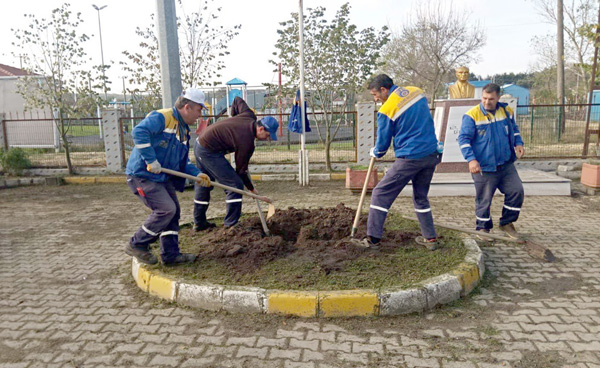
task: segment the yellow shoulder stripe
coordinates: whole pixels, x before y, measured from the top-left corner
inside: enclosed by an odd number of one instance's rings
[[[401,110],[407,105],[417,98],[418,98],[424,93],[420,88],[409,86],[405,87],[399,87],[391,93],[386,102],[382,106],[379,111],[381,113],[391,119]]]
[[[161,109],[156,111],[160,113],[165,117],[165,129],[176,129],[178,124],[178,123],[177,119],[173,116],[173,112],[172,108],[169,108],[165,109]]]

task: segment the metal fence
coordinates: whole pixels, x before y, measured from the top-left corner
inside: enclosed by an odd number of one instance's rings
[[[251,164],[274,164],[297,163],[300,146],[300,134],[288,131],[288,114],[278,115],[257,114],[258,119],[267,116],[272,116],[281,121],[277,141],[256,141],[256,148],[251,160]],[[357,115],[354,110],[343,114],[333,114],[333,123],[330,127],[331,137],[337,129],[331,144],[330,153],[330,162],[351,162],[356,161],[356,129]],[[309,113],[308,117],[311,128],[311,132],[306,133],[305,139],[306,147],[309,152],[309,163],[324,163],[326,152],[325,148],[326,126],[325,121],[326,117],[324,113]],[[127,159],[133,147],[133,141],[130,133],[132,128],[144,118],[138,117],[120,118],[124,133],[124,143]],[[213,124],[228,117],[225,116],[220,117],[210,116],[205,116]],[[191,125],[192,143],[196,138],[196,125]],[[193,143],[190,154],[193,158]]]
[[[22,148],[27,154],[34,167],[55,168],[62,168],[67,167],[64,143],[61,139],[56,121],[50,118],[43,118],[39,119],[17,119],[3,120],[2,124],[4,130],[5,146]],[[96,118],[82,118],[80,119],[65,119],[64,123],[67,130],[67,138],[69,143],[71,160],[74,166],[106,166],[104,143],[101,130],[100,119]]]
[[[587,157],[600,157],[600,144],[598,132],[600,128],[600,104],[576,104],[560,106],[554,105],[518,105],[516,120],[525,143],[527,159],[563,158],[582,158],[585,135],[585,128],[588,111],[591,106],[590,123],[591,136]],[[27,152],[34,167],[61,168],[66,167],[64,147],[54,121],[50,118],[24,119],[10,117],[1,122],[5,140],[4,146],[22,148]],[[94,117],[79,119],[66,119],[73,166],[84,167],[106,165],[104,143],[99,119]],[[251,163],[258,164],[274,164],[297,163],[300,146],[300,134],[288,132],[288,114],[272,115],[282,122],[276,142],[258,142]],[[341,125],[334,124],[330,129],[332,133],[338,129],[330,148],[331,163],[355,162],[357,157],[356,148],[356,134],[357,112],[351,111],[333,117],[333,121],[341,121]],[[325,115],[322,113],[308,112],[312,131],[306,134],[306,146],[309,151],[309,163],[325,163]],[[124,139],[125,156],[127,160],[133,146],[131,131],[144,117],[121,117],[120,121]],[[394,160],[394,152],[390,148],[383,160]],[[207,116],[213,124],[227,117]],[[196,138],[194,132],[197,126],[192,126],[192,139]],[[258,114],[259,119],[267,114]]]
[[[526,149],[526,157],[530,159],[541,158],[582,158],[585,137],[586,119],[591,106],[590,125],[589,130],[598,129],[599,123],[600,104],[572,104],[570,105],[519,105],[517,110],[516,121],[519,127]],[[598,133],[591,135],[588,157],[599,157],[600,153],[596,148],[598,144]]]

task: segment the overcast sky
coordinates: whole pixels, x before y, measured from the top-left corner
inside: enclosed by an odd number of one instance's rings
[[[454,0],[454,6],[465,14],[471,12],[470,21],[479,21],[487,33],[487,43],[480,53],[480,58],[469,66],[473,73],[484,76],[495,73],[528,71],[535,60],[536,56],[530,45],[531,37],[555,32],[555,27],[544,23],[536,12],[530,0],[504,0],[500,2],[485,0]],[[290,19],[290,13],[298,11],[298,0],[235,0],[214,2],[222,7],[218,24],[228,26],[242,24],[241,32],[230,44],[229,50],[231,54],[224,59],[227,67],[223,74],[223,83],[235,77],[243,79],[250,85],[259,85],[264,82],[277,82],[277,77],[268,61],[272,56],[280,22]],[[150,14],[156,12],[156,0],[80,0],[71,2],[71,9],[75,12],[81,12],[84,20],[81,31],[93,37],[87,43],[88,54],[97,64],[101,63],[97,12],[91,5],[108,6],[100,12],[102,27],[102,36],[105,62],[114,61],[108,76],[113,80],[113,92],[120,92],[122,72],[117,62],[124,60],[122,50],[137,51],[140,40],[135,34],[135,28],[149,26]],[[360,29],[372,26],[378,28],[385,25],[397,30],[407,21],[412,9],[420,0],[349,0],[351,7],[351,19]],[[18,67],[20,62],[11,55],[13,35],[10,28],[24,28],[29,24],[22,15],[29,14],[49,18],[52,9],[59,7],[64,1],[48,0],[28,0],[13,2],[0,13],[0,63]],[[326,3],[329,20],[346,0],[304,0],[305,9]],[[184,0],[185,8],[191,13],[200,1]]]

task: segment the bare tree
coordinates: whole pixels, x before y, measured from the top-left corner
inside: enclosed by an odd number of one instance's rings
[[[325,18],[325,7],[308,8],[308,14],[304,16],[305,81],[310,97],[306,99],[314,109],[324,113],[313,117],[313,124],[316,128],[320,141],[325,145],[326,165],[328,170],[332,170],[331,163],[330,148],[341,126],[346,120],[345,116],[349,102],[362,87],[365,81],[379,67],[380,50],[388,40],[387,26],[378,31],[371,27],[360,30],[350,22],[350,5],[347,3],[342,5],[331,21]],[[295,91],[298,87],[300,78],[298,41],[299,33],[298,13],[292,13],[292,19],[281,23],[282,28],[277,31],[279,38],[275,45],[277,61],[271,60],[272,65],[282,64],[282,73],[289,78],[287,90]]]
[[[224,68],[223,57],[229,54],[227,50],[228,44],[237,34],[241,26],[237,24],[230,29],[214,24],[218,18],[222,8],[211,9],[210,4],[214,0],[205,0],[198,6],[198,10],[189,14],[184,12],[181,0],[178,0],[178,11],[184,16],[178,17],[178,30],[182,36],[180,38],[180,55],[183,86],[198,86],[210,84],[217,84],[216,78],[220,78],[220,70]],[[123,53],[130,61],[121,63],[123,70],[130,75],[129,83],[137,87],[128,89],[135,99],[138,109],[145,111],[159,108],[161,104],[160,64],[157,39],[154,27],[150,26],[144,29],[136,27],[136,34],[142,38],[139,45],[143,51],[139,52],[124,51]],[[151,14],[151,24],[154,24],[154,14]]]
[[[25,16],[29,24],[24,29],[13,29],[15,40],[12,44],[24,53],[19,54],[25,69],[31,73],[20,80],[18,86],[18,92],[25,100],[28,106],[43,107],[50,107],[56,115],[55,123],[58,129],[65,152],[66,161],[69,173],[74,173],[70,155],[70,147],[69,137],[70,121],[66,117],[75,115],[78,107],[83,107],[85,101],[91,101],[91,104],[98,103],[99,97],[93,90],[92,82],[94,78],[91,72],[84,70],[90,61],[84,50],[84,43],[90,38],[84,34],[79,34],[80,25],[83,21],[80,13],[73,14],[69,8],[69,4],[65,3],[59,8],[53,9],[50,18],[41,18],[31,14]],[[79,94],[79,100],[74,102],[75,91]]]
[[[413,85],[423,88],[426,94],[433,100],[444,91],[443,83],[449,81],[455,68],[462,65],[466,65],[477,57],[477,53],[485,44],[485,34],[479,23],[469,21],[469,14],[461,11],[457,12],[454,8],[453,3],[440,0],[431,0],[420,4],[411,16],[409,23],[402,28],[400,32],[393,32],[391,41],[383,53],[384,71],[391,75],[397,83]]]
[[[565,49],[565,63],[573,65],[576,76],[575,95],[584,96],[590,79],[589,65],[593,54],[593,40],[586,36],[586,30],[591,24],[595,24],[598,6],[598,0],[564,0],[563,10],[564,18]],[[534,49],[541,57],[539,65],[543,68],[549,67],[556,67],[556,61],[550,59],[549,55],[556,54],[556,36],[554,35],[536,36],[533,40]],[[557,21],[557,15],[556,0],[532,0],[542,19],[549,24],[556,25]]]

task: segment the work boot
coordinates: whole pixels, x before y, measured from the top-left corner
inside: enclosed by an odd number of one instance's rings
[[[196,224],[193,229],[197,232],[213,228],[215,228],[217,224],[206,221],[200,224]]]
[[[169,267],[179,265],[181,264],[192,263],[194,262],[197,256],[195,254],[187,253],[181,253],[172,261],[167,263],[163,261],[163,265]]]
[[[516,230],[513,223],[508,223],[508,224],[500,226],[499,229],[503,231],[507,236],[514,239],[518,239],[521,237],[519,233]]]
[[[492,242],[492,239],[484,236],[483,234],[489,234],[491,230],[487,229],[478,229],[476,230],[478,233],[482,233],[482,235],[476,234],[478,235],[473,235],[473,238],[479,241],[486,242]]]
[[[432,251],[438,249],[438,243],[436,238],[428,239],[422,236],[418,236],[414,239],[416,243],[425,247],[429,250]]]
[[[366,237],[362,239],[350,239],[350,242],[354,245],[364,248],[379,249],[379,247],[377,243],[373,243],[369,238],[370,237]]]
[[[153,265],[158,263],[157,259],[150,251],[146,251],[138,248],[134,248],[130,243],[125,248],[125,253],[136,258],[139,262],[150,265]]]

